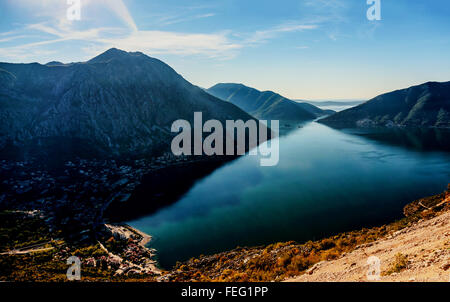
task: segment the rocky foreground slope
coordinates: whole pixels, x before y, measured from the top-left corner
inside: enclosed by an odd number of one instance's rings
[[[298,277],[287,280],[294,282],[342,282],[369,281],[367,276],[370,266],[367,262],[369,257],[374,256],[379,258],[381,266],[379,281],[424,282],[450,282],[450,212],[432,219],[422,221],[375,242],[360,246],[354,251],[344,255],[337,260],[321,262],[315,265],[304,274]]]

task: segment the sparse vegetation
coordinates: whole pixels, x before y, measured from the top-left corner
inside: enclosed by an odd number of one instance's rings
[[[0,213],[0,252],[4,252],[13,248],[17,249],[23,247],[50,241],[49,230],[43,221],[37,217],[28,216],[21,212],[5,211]]]
[[[400,253],[398,253],[395,257],[395,259],[391,266],[383,275],[390,275],[394,273],[398,273],[407,268],[408,264],[408,257]]]

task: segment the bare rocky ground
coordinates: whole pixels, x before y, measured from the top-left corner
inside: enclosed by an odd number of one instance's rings
[[[336,260],[320,262],[308,270],[305,274],[286,281],[295,282],[363,282],[368,281],[367,273],[370,269],[368,262],[369,256],[377,256],[381,262],[381,275],[378,281],[391,282],[450,282],[450,211],[430,220],[422,221],[382,239],[369,244],[363,245]],[[396,263],[396,257],[399,253],[406,257],[407,261],[406,267],[400,271],[389,274],[388,272]],[[450,202],[449,197],[446,202]]]

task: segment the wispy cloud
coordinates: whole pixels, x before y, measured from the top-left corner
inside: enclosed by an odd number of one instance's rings
[[[25,35],[14,35],[16,36],[11,36],[4,38],[0,39],[0,43],[9,42],[15,40],[22,39],[30,37],[31,36]],[[1,34],[0,36],[1,38]]]
[[[163,26],[168,25],[176,24],[186,22],[208,18],[213,17],[217,14],[214,13],[207,13],[203,14],[200,14],[188,16],[179,16],[181,15],[173,16],[168,16],[164,17],[159,20],[159,24]]]
[[[38,1],[34,0],[14,0],[13,4],[28,9],[34,12],[34,15],[51,17],[61,19],[65,19],[67,7],[68,9],[67,1],[63,0],[42,0]],[[126,26],[135,31],[137,30],[137,26],[127,7],[122,0],[81,0],[82,12],[90,8],[88,7],[100,6],[107,9],[116,15]]]
[[[104,5],[108,7],[130,28],[134,31],[138,31],[138,28],[134,20],[125,4],[124,4],[122,0],[94,0],[97,2],[99,1]]]
[[[242,45],[229,39],[229,32],[223,32],[207,34],[199,33],[186,33],[162,31],[146,31],[140,30],[129,32],[125,32],[119,28],[96,28],[78,31],[68,31],[52,27],[45,24],[34,24],[27,27],[30,30],[34,30],[54,37],[35,42],[22,44],[9,47],[1,47],[0,56],[9,58],[14,57],[27,58],[36,53],[40,46],[48,45],[77,40],[94,45],[88,48],[97,52],[105,50],[112,47],[115,47],[130,51],[140,51],[151,54],[201,55],[209,57],[215,57],[230,58],[234,56],[236,50],[240,49]],[[97,54],[91,52],[92,55]]]
[[[312,24],[301,24],[291,22],[287,23],[273,27],[269,29],[256,31],[256,32],[252,34],[249,38],[245,40],[245,44],[254,44],[266,42],[270,39],[272,39],[276,37],[280,34],[294,32],[298,32],[308,30],[312,30],[318,28],[318,25]]]
[[[137,50],[154,54],[158,54],[197,55],[201,54],[210,57],[222,57],[227,58],[231,57],[234,51],[241,48],[242,44],[230,42],[227,32],[211,34],[182,33],[161,31],[138,31],[124,38],[114,38],[100,39],[99,41],[107,48],[114,46],[126,50],[133,51]]]
[[[8,61],[15,62],[23,62],[31,60],[33,61],[37,61],[36,58],[41,57],[52,56],[58,53],[57,52],[56,50],[38,49],[34,49],[33,52],[28,51],[23,48],[15,47],[13,48],[0,48],[0,57],[3,58],[8,59]]]
[[[152,54],[159,53],[185,55],[205,55],[209,57],[221,57],[228,58],[232,56],[237,49],[241,48],[240,44],[229,39],[229,32],[207,33],[188,33],[167,31],[145,30],[139,29],[129,11],[122,0],[82,0],[84,12],[90,7],[101,5],[107,8],[121,20],[125,27],[97,27],[85,29],[78,29],[76,22],[68,21],[65,14],[66,6],[60,6],[61,0],[44,0],[39,2],[28,0],[18,0],[17,4],[30,8],[43,13],[49,21],[24,26],[19,32],[26,32],[32,34],[35,41],[2,48],[0,54],[3,58],[28,58],[37,53],[42,54],[42,46],[77,40],[88,43],[89,47],[83,47],[84,50],[99,51],[112,47],[116,47],[132,51],[141,51]],[[205,18],[213,17],[215,13],[204,13],[181,18],[177,17],[168,18],[165,23],[170,24]],[[19,36],[8,36],[12,33],[3,33],[0,43],[18,39]]]
[[[341,36],[339,28],[341,24],[349,22],[347,14],[350,6],[349,1],[345,0],[307,0],[302,3],[305,10],[310,12],[308,17],[304,21],[310,22],[312,24],[322,24],[325,34],[330,40],[335,41]]]
[[[247,33],[233,33],[229,31],[206,33],[179,32],[159,30],[143,30],[138,27],[130,12],[122,0],[83,0],[83,11],[99,6],[106,8],[122,21],[123,27],[100,27],[80,28],[77,23],[67,20],[65,12],[67,6],[59,0],[45,0],[41,1],[17,0],[18,4],[29,6],[45,15],[47,21],[38,23],[25,25],[22,29],[15,32],[15,36],[5,35],[5,39],[0,39],[0,43],[10,41],[26,33],[34,36],[33,41],[1,48],[0,54],[2,58],[24,59],[29,58],[33,59],[39,55],[53,52],[44,46],[71,41],[80,41],[84,43],[82,50],[91,56],[110,47],[115,47],[130,51],[140,51],[151,54],[202,55],[211,58],[229,59],[234,57],[240,49],[265,43],[284,34],[316,29],[320,25],[295,22],[285,22],[276,26]],[[160,24],[167,25],[214,17],[215,13],[210,11],[201,13],[197,9],[191,10],[186,14],[181,14],[164,17]]]

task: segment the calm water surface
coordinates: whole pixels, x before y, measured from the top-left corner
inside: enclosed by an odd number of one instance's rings
[[[349,131],[340,131],[315,123],[311,123],[280,139],[280,161],[277,167],[260,167],[258,157],[247,156],[230,163],[197,182],[179,201],[148,216],[127,223],[155,237],[149,246],[158,250],[158,259],[162,267],[169,268],[177,261],[187,260],[191,257],[219,252],[242,246],[253,246],[293,240],[300,242],[317,239],[343,231],[380,224],[402,216],[402,206],[416,199],[444,191],[450,180],[450,153],[448,148],[439,149],[441,145],[434,143],[429,151],[420,141],[430,141],[430,135],[426,134],[425,138],[407,133],[386,134],[387,140],[383,140],[384,135],[379,133],[372,139],[370,135],[362,135],[365,130]],[[450,142],[450,136],[447,132],[436,135],[441,142]]]

